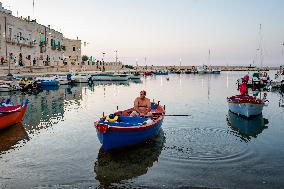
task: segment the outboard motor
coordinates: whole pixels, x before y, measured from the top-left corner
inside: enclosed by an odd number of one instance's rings
[[[67,80],[70,81],[72,80],[72,74],[68,73],[67,76]]]
[[[88,83],[89,85],[93,85],[94,83],[92,77],[89,77],[88,79]]]

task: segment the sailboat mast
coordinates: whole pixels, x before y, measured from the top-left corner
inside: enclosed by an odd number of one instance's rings
[[[260,36],[259,44],[260,58],[259,56],[260,60],[260,66],[262,69],[263,65],[263,55],[262,40],[262,24],[260,24],[259,27],[259,38]]]
[[[210,62],[211,60],[210,59],[211,53],[209,48],[208,61],[208,66],[210,66]]]

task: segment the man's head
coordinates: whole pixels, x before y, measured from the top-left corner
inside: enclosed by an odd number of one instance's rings
[[[144,99],[146,95],[146,91],[145,90],[141,90],[143,91],[140,91],[140,98],[143,99]]]

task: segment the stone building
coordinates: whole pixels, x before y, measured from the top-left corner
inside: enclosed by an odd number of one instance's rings
[[[82,62],[81,57],[81,40],[64,38],[63,34],[51,28],[50,25],[46,26],[40,24],[28,17],[19,17],[13,16],[11,11],[2,7],[2,3],[0,1],[0,74],[31,72],[39,72],[41,73],[62,71],[67,72],[71,70],[82,71],[108,70],[113,69],[119,70],[122,66],[121,62],[109,63],[98,61]]]
[[[73,39],[64,38],[65,51],[64,54],[64,63],[70,64],[73,65],[77,64],[81,62],[81,40],[75,39],[77,40]]]
[[[35,62],[34,66],[38,66],[42,65],[49,66],[59,65],[62,61],[63,64],[63,51],[64,47],[63,40],[63,34],[50,28],[43,25],[38,24],[35,20],[30,20],[30,17],[24,18],[20,17],[16,17],[12,15],[5,12],[0,11],[0,33],[3,35],[0,35],[0,56],[4,58],[5,62],[10,62],[11,65],[16,66],[32,66]],[[37,61],[32,61],[35,59]]]

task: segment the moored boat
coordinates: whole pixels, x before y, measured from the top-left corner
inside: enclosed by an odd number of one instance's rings
[[[155,75],[168,75],[169,74],[168,71],[164,70],[157,70],[153,72]]]
[[[10,85],[2,83],[0,83],[0,92],[8,92],[12,91],[12,89]]]
[[[227,98],[227,100],[229,108],[230,111],[237,114],[245,117],[249,117],[256,116],[261,114],[264,106],[265,104],[264,100],[252,96],[246,95],[235,95],[237,96],[232,96]]]
[[[160,130],[162,122],[164,117],[165,111],[160,105],[152,103],[151,107],[151,111],[154,117],[135,117],[129,116],[133,110],[133,108],[128,109],[124,111],[120,111],[113,114],[113,118],[110,119],[111,115],[101,118],[99,121],[95,122],[96,132],[97,130],[97,135],[103,147],[106,151],[113,149],[121,148],[144,142],[149,139],[157,135]]]
[[[91,75],[89,74],[85,74],[82,73],[78,74],[72,75],[72,81],[75,83],[88,83],[89,79],[90,81]]]
[[[66,76],[68,75],[64,76],[62,75],[58,75],[55,77],[55,81],[58,81],[60,85],[66,85],[71,84],[71,77]]]
[[[150,71],[146,71],[148,72],[144,72],[144,76],[152,76],[154,74]]]
[[[22,105],[18,105],[14,106],[13,105],[3,106],[0,107],[0,129],[3,129],[12,125],[22,122],[24,115],[27,107],[28,101],[27,99],[23,101]]]
[[[212,74],[220,74],[221,72],[221,70],[212,70]]]
[[[92,75],[92,80],[95,81],[127,81],[129,79],[129,75],[127,74],[121,74],[105,73],[100,73]]]
[[[60,85],[59,81],[56,80],[56,76],[46,76],[44,77],[37,77],[35,80],[39,83],[40,83],[41,86],[58,86]]]
[[[137,72],[135,73],[131,73],[129,77],[129,79],[141,79],[141,74]]]

